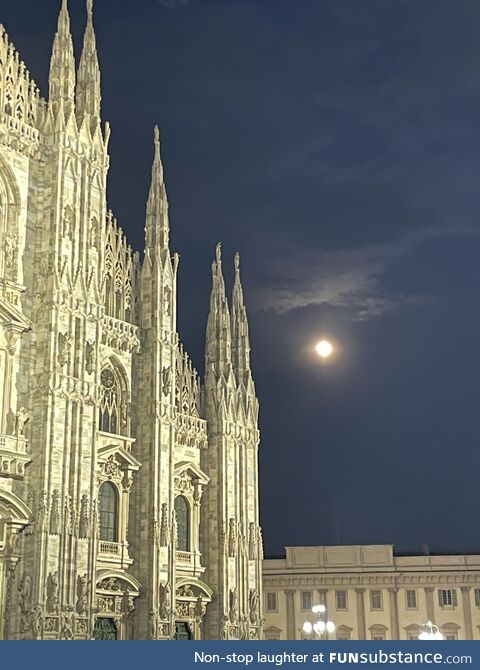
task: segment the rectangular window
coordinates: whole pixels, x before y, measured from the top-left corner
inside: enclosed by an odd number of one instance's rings
[[[311,611],[312,607],[312,592],[310,591],[304,591],[302,592],[301,593],[301,604],[302,610],[307,611]]]
[[[275,592],[268,592],[267,595],[267,611],[270,612],[274,612],[278,610],[277,601],[277,593]]]
[[[381,590],[374,590],[370,591],[370,597],[371,609],[374,610],[380,610],[383,608],[382,599],[382,594]]]
[[[478,588],[476,589],[474,589],[475,603],[476,607],[479,607],[480,609],[480,589]]]
[[[445,640],[457,640],[457,635],[455,634],[446,634],[445,636]]]
[[[343,590],[338,590],[335,592],[336,596],[336,609],[339,610],[347,610],[347,592]]]
[[[343,629],[339,630],[337,628],[336,639],[339,640],[350,640],[350,631],[348,630]]]
[[[439,607],[457,607],[456,589],[438,589],[439,603]]]
[[[384,640],[385,638],[385,636],[383,634],[379,633],[374,633],[376,634],[372,634],[372,640]]]
[[[406,605],[407,609],[416,609],[417,607],[417,597],[416,590],[412,589],[408,589],[406,592]]]

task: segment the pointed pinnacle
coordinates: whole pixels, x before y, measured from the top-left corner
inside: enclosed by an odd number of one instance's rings
[[[87,15],[90,20],[92,19],[93,11],[93,0],[87,0]]]
[[[237,252],[234,257],[234,261],[235,269],[236,276],[239,276],[240,272],[240,254]]]
[[[223,243],[219,242],[216,247],[216,261],[218,266],[220,266],[222,261],[222,257],[221,259],[222,253],[222,244]]]

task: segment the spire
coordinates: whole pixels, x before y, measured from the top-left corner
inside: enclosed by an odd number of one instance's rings
[[[146,217],[146,249],[150,249],[151,251],[168,249],[169,241],[168,201],[164,181],[164,174],[160,151],[160,139],[158,126],[156,126],[154,132],[154,158],[152,168],[152,174],[150,190],[147,204]]]
[[[215,370],[217,376],[223,373],[228,373],[231,368],[231,328],[229,308],[225,292],[225,285],[222,271],[221,244],[219,243],[216,249],[216,259],[212,265],[212,289],[210,303],[210,311],[207,324],[206,341],[206,371]]]
[[[93,24],[93,0],[87,0],[87,21],[82,52],[78,71],[77,86],[77,115],[79,128],[87,114],[91,119],[91,129],[93,130],[100,120],[101,110],[101,79],[96,44],[96,39]]]
[[[240,256],[237,252],[235,256],[235,277],[232,302],[232,361],[235,374],[238,382],[245,379],[245,373],[250,373],[250,351],[249,330],[246,309],[244,303],[243,290],[240,275]]]
[[[62,4],[58,20],[58,26],[54,41],[51,59],[49,83],[49,101],[53,104],[56,112],[62,105],[65,112],[65,118],[68,118],[70,113],[74,106],[75,74],[75,64],[72,39],[70,29],[70,20],[68,11],[67,0],[62,0]]]

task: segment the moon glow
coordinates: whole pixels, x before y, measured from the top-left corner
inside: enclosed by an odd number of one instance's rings
[[[321,340],[316,346],[316,350],[319,356],[323,359],[327,359],[332,355],[333,351],[333,347],[331,343],[327,340]]]

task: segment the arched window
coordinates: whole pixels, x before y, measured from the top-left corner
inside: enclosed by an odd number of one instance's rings
[[[109,542],[118,542],[118,495],[115,486],[109,482],[105,482],[100,486],[99,493],[99,509],[100,531],[100,539]]]
[[[190,516],[188,503],[185,497],[181,496],[176,496],[174,505],[177,525],[177,549],[180,551],[190,551]]]
[[[100,387],[101,395],[98,427],[100,431],[120,435],[128,435],[129,428],[128,421],[128,402],[126,385],[119,371],[113,365],[109,365],[102,370],[100,377],[101,386]]]

